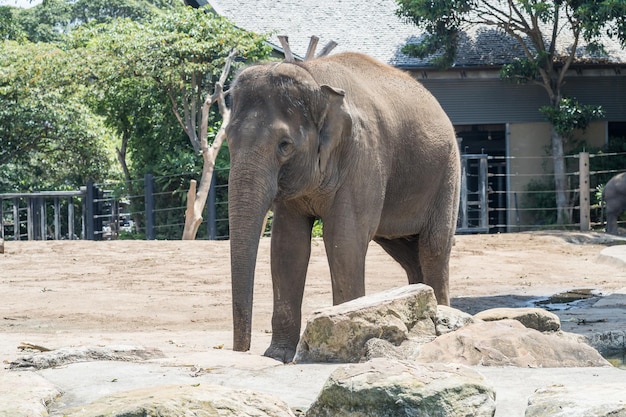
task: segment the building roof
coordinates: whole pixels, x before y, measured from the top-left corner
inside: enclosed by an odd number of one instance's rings
[[[419,29],[411,23],[404,21],[396,15],[397,5],[396,0],[319,0],[313,1],[291,0],[208,0],[210,4],[217,13],[226,17],[240,27],[253,32],[271,34],[270,42],[279,46],[277,35],[287,35],[293,52],[304,57],[311,35],[320,37],[318,49],[331,40],[339,43],[335,51],[358,51],[398,67],[407,68],[426,68],[431,66],[428,60],[409,57],[400,51],[407,42],[416,42],[421,36]],[[523,55],[517,41],[491,28],[485,27],[473,27],[464,33],[457,55],[455,67],[497,67]],[[608,39],[605,44],[609,62],[626,64],[626,52],[617,41]],[[607,62],[606,58],[585,57],[594,62]],[[566,38],[559,47],[568,48]],[[580,56],[584,56],[583,48]]]

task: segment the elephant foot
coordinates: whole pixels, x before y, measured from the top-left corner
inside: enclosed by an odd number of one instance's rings
[[[272,344],[269,348],[265,351],[264,356],[269,357],[284,363],[288,363],[292,362],[295,355],[296,348],[281,346],[276,346]]]

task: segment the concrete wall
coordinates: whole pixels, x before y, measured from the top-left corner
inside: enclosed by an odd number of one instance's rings
[[[543,181],[549,181],[553,172],[553,166],[551,154],[551,130],[548,122],[537,122],[535,123],[512,123],[508,125],[508,146],[507,153],[509,164],[508,191],[508,231],[524,230],[524,226],[533,225],[532,212],[523,210],[524,206],[529,204],[527,190],[528,185],[532,180]],[[603,147],[607,142],[607,121],[595,121],[584,131],[579,131],[574,134],[574,143],[566,145],[566,152],[570,151],[584,140],[589,147]],[[568,159],[569,171],[577,171],[578,159]]]

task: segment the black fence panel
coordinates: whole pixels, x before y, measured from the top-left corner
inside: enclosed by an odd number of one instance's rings
[[[187,190],[190,179],[199,177],[200,173],[186,173],[181,175],[163,177],[147,174],[144,178],[128,182],[95,183],[90,180],[82,190],[0,194],[0,237],[6,240],[43,239],[87,239],[91,240],[130,239],[180,239],[184,228]],[[495,233],[545,229],[557,227],[575,229],[584,225],[600,231],[604,226],[600,197],[602,186],[613,176],[626,170],[626,153],[599,153],[589,155],[589,171],[585,173],[583,192],[588,195],[581,200],[579,159],[583,154],[567,156],[570,204],[571,224],[555,226],[554,221],[556,211],[552,174],[544,172],[518,172],[510,166],[520,166],[520,158],[493,157],[486,155],[463,155],[463,177],[458,226],[458,233]],[[228,169],[215,170],[202,224],[196,239],[228,239]],[[535,164],[538,159],[549,161],[551,157],[534,157]]]

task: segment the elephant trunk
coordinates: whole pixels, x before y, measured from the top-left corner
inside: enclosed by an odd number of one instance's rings
[[[229,227],[231,258],[232,302],[233,314],[233,351],[246,351],[250,349],[254,278],[254,274],[262,225],[276,192],[276,187],[260,179],[265,177],[259,173],[247,173],[233,165],[231,169],[229,181]]]

